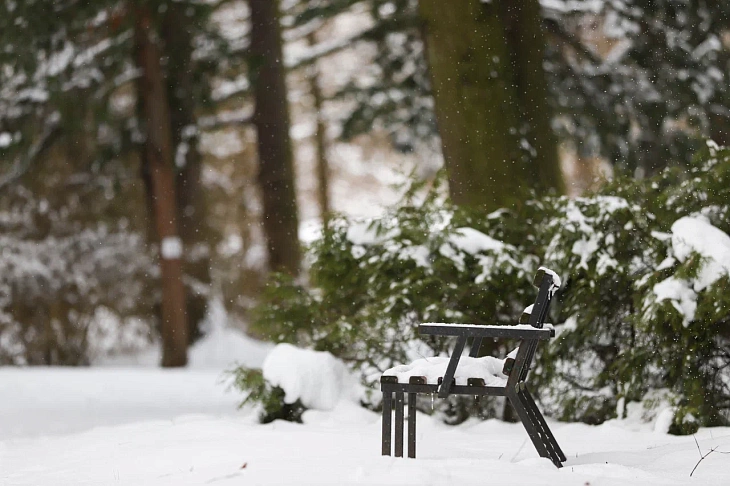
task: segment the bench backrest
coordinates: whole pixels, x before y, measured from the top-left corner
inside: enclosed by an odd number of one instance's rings
[[[541,267],[538,271],[533,281],[533,285],[539,289],[538,294],[532,308],[528,322],[531,326],[542,329],[545,323],[553,296],[560,285],[560,281],[555,273],[548,269]],[[529,371],[535,352],[537,346],[538,340],[525,340],[521,345],[515,360],[508,382],[508,386],[516,384],[525,380]]]

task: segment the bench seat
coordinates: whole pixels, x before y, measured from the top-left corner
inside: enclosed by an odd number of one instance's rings
[[[463,356],[460,360],[459,365],[454,375],[455,386],[466,386],[469,382],[473,383],[479,379],[483,380],[483,386],[505,387],[508,377],[502,373],[505,360],[488,356],[476,358]],[[425,377],[425,384],[438,384],[445,374],[450,358],[446,357],[430,357],[416,360],[409,364],[399,365],[389,369],[383,373],[383,377],[396,377],[398,383],[409,383],[412,377]]]

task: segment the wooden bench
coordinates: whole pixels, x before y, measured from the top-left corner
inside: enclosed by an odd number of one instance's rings
[[[541,267],[538,271],[533,283],[539,290],[534,304],[526,309],[518,324],[513,326],[493,326],[462,324],[424,323],[419,326],[419,333],[427,335],[456,336],[456,343],[450,358],[438,357],[418,360],[408,365],[397,366],[386,371],[381,378],[381,389],[383,393],[382,418],[382,455],[391,455],[392,409],[395,408],[395,455],[403,458],[405,399],[407,394],[408,418],[407,442],[408,446],[408,457],[416,458],[416,397],[417,393],[436,394],[442,399],[454,394],[473,396],[503,396],[507,398],[516,412],[540,456],[550,459],[557,467],[561,467],[566,458],[529,391],[526,381],[538,342],[554,337],[554,328],[544,323],[554,293],[560,286],[560,278],[551,270]],[[483,338],[502,338],[520,340],[520,346],[502,361],[492,357],[477,358]],[[472,340],[469,357],[461,357],[468,339]]]

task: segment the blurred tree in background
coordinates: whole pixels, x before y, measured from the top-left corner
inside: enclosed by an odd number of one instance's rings
[[[266,0],[250,0],[251,16],[251,41],[250,72],[256,105],[254,119],[258,134],[257,139],[259,162],[259,178],[263,199],[263,224],[266,234],[270,268],[276,271],[283,271],[295,275],[299,273],[300,257],[298,234],[298,219],[294,179],[294,164],[291,143],[289,136],[290,126],[286,81],[286,71],[283,60],[281,29],[277,2]]]
[[[89,173],[88,182],[91,186],[99,183],[93,172],[122,163],[125,178],[136,178],[130,170],[137,156],[149,207],[150,237],[160,248],[160,272],[148,267],[147,271],[161,279],[160,312],[163,342],[163,365],[175,366],[184,365],[189,334],[199,334],[198,325],[203,320],[210,281],[207,218],[200,187],[201,167],[197,141],[198,134],[196,110],[203,108],[207,99],[212,62],[226,46],[209,21],[213,7],[196,2],[107,2],[80,7],[76,2],[41,2],[7,3],[3,36],[4,49],[3,102],[8,105],[1,123],[12,140],[4,147],[12,165],[3,182],[6,187],[39,178],[43,158],[57,141],[68,148],[68,161],[81,173]],[[118,196],[119,180],[112,180],[108,198]],[[121,212],[123,221],[138,219],[145,214]],[[183,261],[185,269],[189,297],[183,286]],[[40,136],[32,132],[43,126]],[[142,229],[138,223],[132,231]]]
[[[544,39],[541,28],[540,9],[538,0],[523,0],[512,2],[483,2],[476,0],[444,3],[437,0],[420,0],[420,13],[423,24],[428,62],[431,75],[436,114],[452,200],[457,204],[479,207],[489,211],[517,205],[526,196],[529,189],[563,191],[563,182],[559,164],[556,138],[550,126],[551,117],[547,100],[547,87],[542,66]]]
[[[726,2],[705,0],[538,1],[290,0],[271,2],[236,0],[98,0],[31,0],[0,3],[0,223],[5,241],[0,259],[4,269],[0,318],[0,361],[5,363],[82,364],[92,361],[94,335],[103,334],[121,350],[162,330],[165,365],[183,365],[186,346],[201,335],[208,300],[217,296],[242,315],[252,307],[269,269],[296,274],[300,268],[299,215],[309,172],[302,140],[311,138],[317,163],[311,166],[322,218],[355,195],[337,188],[344,163],[326,159],[334,145],[346,140],[368,149],[383,139],[397,152],[414,152],[422,160],[418,177],[430,178],[442,156],[451,175],[451,193],[457,203],[493,209],[516,202],[519,188],[559,188],[558,153],[596,164],[605,162],[635,177],[649,176],[666,166],[686,166],[703,136],[729,143],[730,8]]]
[[[721,143],[728,143],[728,73],[730,4],[720,1],[635,0],[582,2],[552,0],[541,2],[542,27],[545,33],[544,60],[553,131],[583,158],[601,157],[614,166],[640,175],[649,174],[668,165],[685,165],[703,137],[710,137]],[[397,148],[406,150],[433,139],[436,133],[430,84],[425,60],[419,4],[416,0],[322,0],[315,2],[299,2],[298,23],[312,23],[366,7],[372,26],[352,36],[350,43],[374,44],[377,51],[369,77],[352,81],[335,98],[352,101],[352,107],[343,124],[343,136],[350,137],[379,126],[386,126]],[[517,12],[536,2],[506,2],[495,0],[473,7],[472,13],[487,16],[502,9]],[[525,36],[540,45],[539,33],[533,30],[517,35],[517,40]],[[448,4],[451,13],[465,10],[468,1]],[[506,18],[496,23],[510,28]],[[453,80],[454,88],[462,82]]]

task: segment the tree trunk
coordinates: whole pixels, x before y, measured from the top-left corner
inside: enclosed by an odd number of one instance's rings
[[[493,0],[490,4],[474,0],[447,2],[439,0],[420,0],[418,9],[422,18],[437,119],[452,198],[457,204],[490,210],[518,205],[531,188],[543,193],[549,189],[563,190],[556,141],[550,127],[546,82],[542,66],[544,40],[540,24],[538,0]]]
[[[300,252],[298,233],[298,221],[291,142],[289,136],[290,123],[287,99],[286,74],[283,62],[281,35],[279,21],[278,2],[274,0],[249,0],[251,24],[251,58],[250,65],[255,104],[254,124],[257,130],[257,144],[259,163],[259,180],[263,201],[263,226],[267,241],[270,270],[283,271],[293,275],[299,274]]]
[[[135,39],[137,60],[141,75],[138,79],[138,93],[141,119],[143,123],[146,136],[142,157],[149,178],[155,231],[160,245],[160,272],[162,288],[161,317],[162,367],[184,366],[187,362],[187,326],[185,308],[185,293],[182,277],[182,247],[177,228],[175,181],[173,162],[173,145],[169,106],[161,62],[161,52],[157,39],[153,38],[152,19],[149,8],[138,2],[135,6]]]
[[[192,62],[192,18],[185,13],[186,6],[181,3],[170,3],[163,19],[162,32],[167,60],[167,90],[170,107],[172,134],[175,155],[177,212],[180,235],[184,247],[189,250],[185,252],[184,265],[185,275],[193,279],[197,285],[187,287],[187,301],[186,305],[190,342],[201,336],[201,324],[206,314],[209,288],[211,283],[210,268],[210,230],[205,200],[201,184],[202,157],[198,149],[198,135],[195,112],[196,95]]]
[[[316,121],[315,141],[316,163],[316,168],[318,183],[318,201],[323,225],[327,226],[330,216],[331,211],[329,195],[329,165],[327,157],[326,128],[324,117],[322,116],[323,102],[323,98],[319,82],[319,73],[316,61],[309,68],[309,80],[315,113]],[[311,48],[316,45],[316,36],[314,31],[306,37]]]
[[[717,143],[722,146],[730,146],[730,115],[725,113],[721,114],[717,113],[710,113],[710,137]]]

